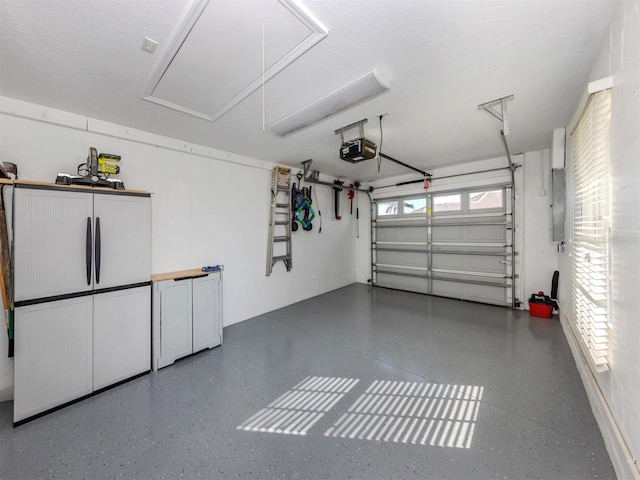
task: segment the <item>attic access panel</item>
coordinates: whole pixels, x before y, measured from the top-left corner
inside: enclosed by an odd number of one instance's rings
[[[259,0],[230,2],[222,0],[200,0],[195,6],[160,65],[148,87],[144,99],[209,121],[215,121],[242,101],[263,84],[263,18],[264,22],[265,82],[270,79],[310,49],[327,35],[327,31],[297,5],[294,0]]]

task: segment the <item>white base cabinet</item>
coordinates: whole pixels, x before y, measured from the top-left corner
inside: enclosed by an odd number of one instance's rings
[[[16,355],[15,360],[14,422],[18,422],[134,376],[149,371],[151,337],[150,326],[150,286],[135,288],[15,308],[16,335],[15,342]]]
[[[75,298],[15,308],[15,317],[16,331],[15,338],[14,423],[60,405],[89,394],[93,391],[93,325],[91,320],[93,300],[91,296]]]
[[[156,370],[171,364],[178,359],[205,349],[214,347],[222,344],[222,271],[206,273],[199,270],[186,270],[152,276],[153,286],[153,310],[152,314],[153,340],[152,367]]]
[[[98,390],[121,381],[150,370],[151,340],[151,326],[150,322],[151,310],[150,286],[134,288],[95,295],[94,302],[93,329],[94,333],[93,356],[93,390]]]

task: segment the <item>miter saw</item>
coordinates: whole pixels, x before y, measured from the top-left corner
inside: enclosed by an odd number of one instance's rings
[[[118,174],[120,171],[120,167],[114,164],[121,160],[121,156],[117,155],[102,153],[98,154],[96,148],[90,147],[86,163],[78,164],[76,176],[59,173],[56,179],[56,184],[73,185],[80,185],[106,187],[116,189],[124,189],[124,185],[121,180],[108,178],[113,174]]]

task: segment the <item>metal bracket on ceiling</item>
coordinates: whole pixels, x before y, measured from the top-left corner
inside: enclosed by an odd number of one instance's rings
[[[478,105],[478,110],[482,109],[486,111],[492,115],[503,123],[503,128],[502,130],[504,135],[509,135],[509,128],[507,106],[507,102],[514,99],[514,95],[510,95],[505,97],[504,97],[481,104]],[[499,112],[495,107],[499,105],[501,110]]]
[[[353,128],[359,127],[359,138],[364,138],[364,124],[368,122],[367,118],[361,120],[340,128],[336,130],[334,130],[334,134],[340,134],[341,138],[341,142],[343,143],[345,142],[344,137],[344,132]]]

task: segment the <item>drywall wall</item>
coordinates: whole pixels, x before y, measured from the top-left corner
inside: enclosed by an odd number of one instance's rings
[[[640,150],[640,1],[630,0],[621,2],[610,28],[610,34],[604,43],[599,57],[586,81],[591,82],[610,76],[613,80],[612,96],[610,166],[611,195],[610,270],[610,370],[603,373],[592,372],[578,350],[574,347],[574,357],[581,373],[597,419],[619,478],[640,478],[639,463],[640,457],[640,318],[638,314],[638,300],[640,293]],[[563,313],[572,316],[570,283],[560,282],[560,297]],[[559,263],[561,278],[571,276],[571,255],[560,255]],[[571,170],[571,158],[567,155],[567,172]],[[567,217],[567,230],[571,224],[571,208]],[[571,203],[571,182],[569,182],[568,205]],[[568,338],[572,334],[564,321]]]
[[[523,172],[524,180],[520,194],[522,199],[524,216],[522,220],[523,230],[523,246],[521,250],[522,260],[521,282],[524,294],[522,299],[525,310],[529,308],[527,300],[533,292],[543,291],[546,295],[550,295],[553,272],[557,269],[557,260],[556,243],[552,241],[552,229],[551,206],[552,201],[551,188],[550,150],[546,150],[524,153]]]
[[[319,204],[322,210],[322,233],[318,234],[319,220],[314,221],[314,229],[308,233],[301,229],[293,234],[293,270],[287,273],[282,261],[275,265],[270,277],[265,276],[269,208],[272,164],[198,146],[39,106],[2,98],[0,104],[0,159],[18,164],[21,179],[53,181],[58,172],[74,173],[78,164],[85,162],[89,146],[97,147],[98,151],[121,155],[122,178],[127,188],[152,191],[152,274],[213,264],[224,264],[224,324],[229,325],[340,287],[355,282],[355,223],[352,216],[343,214],[341,221],[333,219],[333,189],[317,186],[314,207]],[[11,398],[12,364],[6,357],[6,334],[0,341],[0,400]],[[348,205],[346,190],[341,193],[342,205]]]

